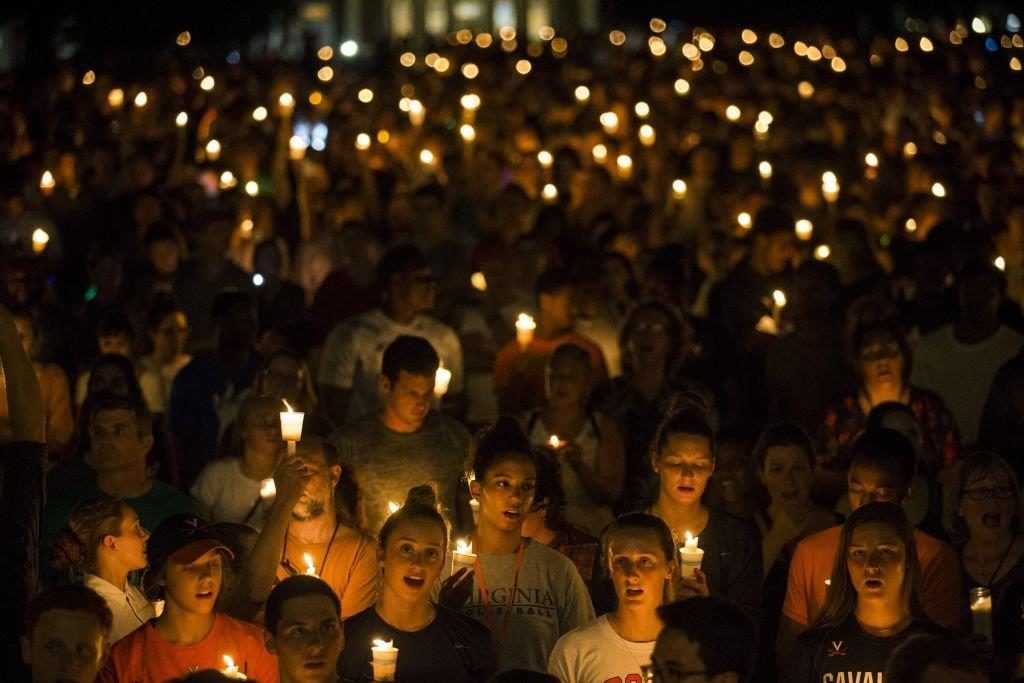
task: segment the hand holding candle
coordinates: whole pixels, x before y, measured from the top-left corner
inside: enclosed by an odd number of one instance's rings
[[[295,455],[296,451],[296,444],[301,438],[304,415],[304,412],[295,412],[287,401],[283,402],[288,411],[280,413],[282,439],[288,443],[288,451],[289,455]]]
[[[702,562],[704,551],[697,546],[698,539],[688,531],[685,534],[685,541],[684,546],[680,549],[681,561],[681,576],[685,579],[695,579],[695,570],[700,569]]]
[[[453,552],[451,573],[454,575],[458,569],[463,568],[471,570],[475,567],[476,556],[472,551],[472,544],[463,539],[459,539],[456,544],[456,548]]]
[[[525,352],[533,340],[536,324],[532,316],[525,313],[520,313],[515,324],[516,328],[516,335],[520,350]]]
[[[446,368],[445,369],[442,363],[435,372],[434,392],[436,399],[441,399],[447,393],[452,375],[451,371]]]
[[[395,674],[397,666],[398,648],[393,647],[393,641],[375,640],[373,641],[374,645],[371,649],[372,655],[373,677],[375,681],[383,681],[387,682],[395,680]]]

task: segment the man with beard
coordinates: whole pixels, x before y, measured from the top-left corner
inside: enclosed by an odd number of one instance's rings
[[[336,489],[342,476],[337,450],[330,444],[316,438],[309,438],[299,443],[297,455],[284,457],[275,474],[276,496],[270,508],[263,531],[253,548],[237,589],[234,613],[251,618],[264,603],[275,583],[295,574],[314,574],[331,586],[341,603],[342,619],[357,613],[374,604],[378,577],[375,543],[356,528],[357,524],[350,514],[341,511],[336,500]]]

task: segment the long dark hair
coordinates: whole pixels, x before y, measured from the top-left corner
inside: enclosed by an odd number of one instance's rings
[[[811,624],[810,628],[821,628],[834,627],[846,619],[856,608],[858,597],[847,568],[847,558],[853,533],[858,527],[873,523],[880,523],[889,526],[900,538],[903,544],[906,560],[906,569],[902,587],[903,605],[914,619],[925,618],[919,593],[922,582],[920,564],[917,556],[914,529],[902,508],[898,504],[887,502],[873,502],[858,508],[847,519],[841,531],[825,603],[817,619]]]

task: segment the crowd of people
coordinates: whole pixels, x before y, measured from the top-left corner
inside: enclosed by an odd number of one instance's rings
[[[0,280],[0,518],[0,650],[5,680],[123,683],[249,679],[263,683],[345,681],[783,681],[825,683],[1024,679],[1024,549],[1020,480],[1024,472],[1024,42],[1013,14],[994,29],[988,18],[942,26],[911,19],[893,35],[703,28],[663,22],[597,37],[457,31],[427,54],[388,46],[367,62],[341,62],[327,45],[288,62],[265,50],[230,51],[182,31],[145,76],[133,65],[62,62],[45,81],[12,80],[1,99]]]

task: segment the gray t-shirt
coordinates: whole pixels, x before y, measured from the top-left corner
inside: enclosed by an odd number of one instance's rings
[[[406,434],[387,429],[376,414],[367,415],[339,429],[331,439],[338,447],[342,465],[352,467],[362,493],[366,530],[375,536],[388,515],[388,501],[403,503],[410,488],[427,482],[434,485],[447,515],[454,520],[456,497],[469,447],[470,435],[463,425],[450,417],[431,411],[419,431]]]
[[[488,594],[490,619],[482,593],[480,577],[475,575],[473,590],[461,612],[490,627],[495,646],[499,648],[498,671],[520,668],[542,672],[547,671],[549,657],[557,641],[567,633],[594,620],[595,614],[586,586],[572,562],[554,549],[536,542],[527,542],[511,612],[507,622],[507,631],[502,642],[507,607],[515,579],[516,554],[502,555],[478,555]],[[451,574],[451,555],[449,551],[441,582]]]

